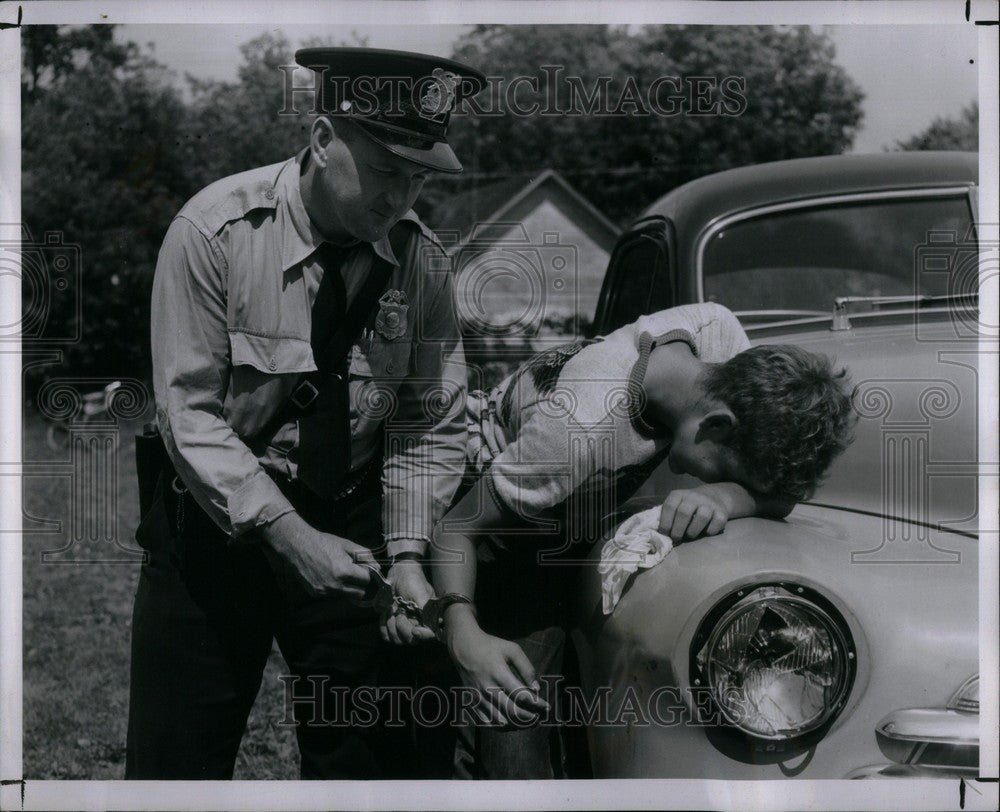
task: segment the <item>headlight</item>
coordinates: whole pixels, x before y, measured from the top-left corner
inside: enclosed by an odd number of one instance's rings
[[[709,614],[695,638],[696,653],[693,660],[693,684],[707,686],[718,709],[728,723],[755,738],[772,740],[796,738],[816,730],[831,721],[845,703],[855,672],[855,649],[845,622],[831,604],[814,591],[798,585],[785,583],[742,590],[727,597]]]

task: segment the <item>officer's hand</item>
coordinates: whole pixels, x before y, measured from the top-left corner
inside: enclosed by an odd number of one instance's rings
[[[413,602],[419,607],[423,607],[434,596],[434,592],[424,573],[422,565],[419,561],[401,561],[391,566],[387,577],[397,595]],[[401,612],[381,617],[381,633],[384,640],[399,645],[410,645],[434,639],[434,632]]]
[[[320,532],[310,526],[297,513],[289,513],[262,527],[263,542],[262,548],[279,578],[285,582],[286,592],[294,596],[319,597],[337,595],[353,599],[362,599],[370,580],[370,572],[363,562],[375,560],[372,553],[366,548],[341,537]]]

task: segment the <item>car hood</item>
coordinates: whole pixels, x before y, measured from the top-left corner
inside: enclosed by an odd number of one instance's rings
[[[859,415],[854,442],[832,466],[827,479],[812,499],[813,503],[972,533],[977,532],[977,416],[978,344],[968,336],[968,325],[946,313],[851,316],[852,328],[834,332],[828,322],[803,328],[748,330],[753,344],[788,343],[828,355],[848,370],[855,390],[853,400]]]

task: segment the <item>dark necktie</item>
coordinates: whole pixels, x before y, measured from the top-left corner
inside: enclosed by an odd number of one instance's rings
[[[318,384],[319,394],[308,413],[299,418],[298,463],[298,478],[312,491],[322,497],[332,497],[350,470],[351,458],[351,438],[347,347],[342,346],[343,342],[336,340],[335,335],[344,325],[346,309],[346,289],[339,269],[349,250],[324,242],[317,251],[317,259],[323,268],[323,274],[312,309],[311,345],[317,366],[328,370],[330,378]]]

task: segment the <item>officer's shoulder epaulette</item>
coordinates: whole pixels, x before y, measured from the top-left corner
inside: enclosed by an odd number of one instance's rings
[[[426,225],[411,208],[403,217],[399,222],[408,224],[434,245],[440,249],[443,253],[447,253],[446,249],[437,234]]]
[[[275,188],[278,175],[285,162],[257,168],[223,178],[210,184],[192,197],[177,215],[189,219],[208,236],[215,235],[228,223],[242,218],[255,209],[264,208],[275,208],[277,204],[277,194]]]

